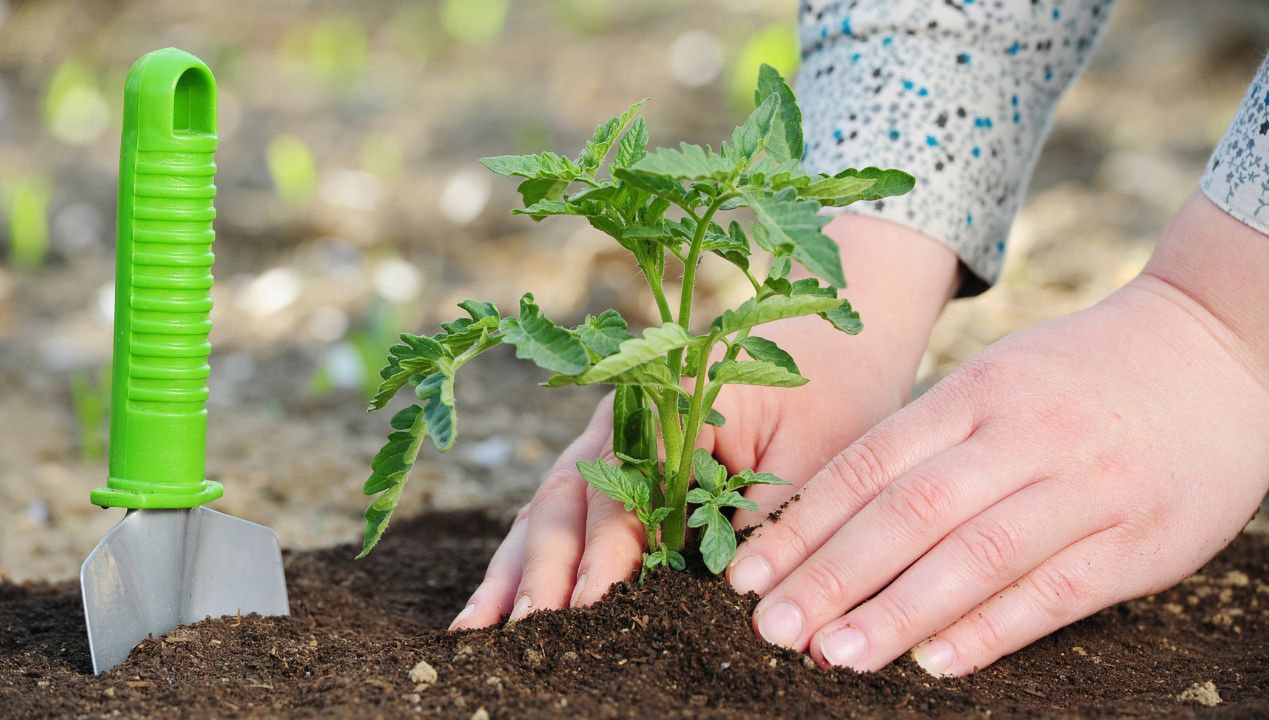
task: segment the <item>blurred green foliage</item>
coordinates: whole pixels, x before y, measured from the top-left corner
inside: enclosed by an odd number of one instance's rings
[[[315,159],[308,145],[299,137],[287,134],[274,137],[269,141],[266,152],[266,161],[273,184],[279,195],[289,202],[298,205],[305,205],[311,201],[317,185],[318,174]]]
[[[98,370],[96,374],[86,370],[78,370],[71,373],[69,377],[71,396],[78,431],[80,458],[88,464],[104,460],[110,408],[111,386],[111,365],[106,365]]]
[[[59,140],[74,145],[86,145],[98,139],[110,125],[111,108],[101,90],[96,76],[88,64],[72,55],[62,61],[51,77],[45,92],[41,109],[46,129]]]
[[[441,12],[442,25],[450,36],[462,43],[475,46],[484,46],[495,40],[501,35],[507,19],[509,0],[444,0]]]
[[[753,106],[754,80],[762,64],[771,65],[785,77],[793,78],[800,63],[800,54],[796,28],[790,16],[790,22],[774,24],[760,30],[746,40],[737,59],[731,63],[731,79],[729,87],[729,100],[736,108],[747,109]]]
[[[28,176],[20,179],[14,188],[10,199],[9,218],[10,260],[16,270],[34,272],[43,266],[49,247],[48,207],[51,193],[50,185],[45,178],[37,176]]]

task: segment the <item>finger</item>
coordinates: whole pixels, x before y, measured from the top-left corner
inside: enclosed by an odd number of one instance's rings
[[[451,623],[449,630],[470,629],[484,627],[494,624],[511,609],[516,589],[520,582],[524,542],[526,537],[528,506],[524,506],[517,515],[507,535],[494,553],[481,583],[473,593],[464,608]]]
[[[765,593],[822,545],[839,528],[875,497],[889,483],[921,462],[965,440],[973,431],[973,413],[961,393],[941,384],[926,393],[922,398],[893,415],[840,453],[808,482],[799,493],[800,499],[786,507],[778,523],[764,525],[742,546],[728,571],[728,578],[738,592]]]
[[[986,430],[913,469],[884,488],[877,497],[840,528],[837,533],[777,584],[754,609],[755,627],[766,641],[799,650],[804,649],[812,634],[882,588],[957,527],[1029,482],[1031,455],[1002,453],[1001,446]]]
[[[1124,588],[1123,570],[1125,553],[1123,529],[1115,526],[1085,538],[1066,548],[1019,580],[913,650],[913,657],[923,669],[935,676],[962,676],[982,668],[1050,633],[1138,593],[1111,588]]]
[[[586,431],[563,452],[530,502],[521,577],[509,619],[516,622],[534,611],[567,607],[585,541],[587,509],[586,484],[577,468],[577,461],[599,459],[611,453],[611,405],[602,402]]]
[[[1079,507],[1081,499],[1072,485],[1058,481],[1042,481],[1025,487],[957,528],[875,597],[819,630],[811,640],[811,655],[826,665],[845,666],[860,671],[875,671],[956,620],[1069,545],[1108,526],[1107,511],[1053,513],[1053,507]]]
[[[761,485],[748,488],[744,496],[758,505],[757,511],[739,509],[733,517],[733,527],[738,530],[759,524],[798,493],[808,480],[830,460],[843,446],[830,447],[827,442],[815,443],[803,436],[781,435],[777,427],[775,435],[762,451],[762,458],[753,469],[758,472],[769,472],[789,482],[789,485]]]
[[[600,599],[614,583],[627,579],[640,563],[645,542],[643,527],[634,514],[625,510],[624,506],[595,489],[587,487],[588,507],[586,525],[585,548],[578,566],[574,589],[569,604],[572,608],[590,605]]]

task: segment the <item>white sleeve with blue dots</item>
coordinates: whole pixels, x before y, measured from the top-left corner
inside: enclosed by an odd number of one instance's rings
[[[1269,235],[1269,58],[1265,58],[1256,74],[1233,121],[1212,155],[1200,185],[1207,196],[1234,217],[1262,233]]]
[[[1058,98],[1082,68],[1110,11],[1111,0],[810,0],[802,3],[799,21],[803,60],[797,83],[807,142],[804,165],[808,171],[833,173],[847,167],[874,165],[904,169],[918,178],[915,189],[907,196],[852,206],[849,211],[880,217],[910,226],[951,246],[969,271],[962,295],[980,291],[999,279],[1006,237],[1048,130]]]

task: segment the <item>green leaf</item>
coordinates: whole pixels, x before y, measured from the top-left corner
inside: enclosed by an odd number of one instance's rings
[[[705,251],[712,252],[743,269],[747,270],[749,266],[750,247],[742,229],[738,222],[732,221],[727,232],[720,232],[715,230],[707,231],[701,247]]]
[[[701,539],[700,549],[706,566],[713,574],[720,574],[736,554],[736,539],[731,524],[716,506],[708,504],[699,506],[693,513],[688,522],[689,527],[706,527]]]
[[[592,352],[602,358],[618,353],[621,343],[634,337],[627,329],[627,321],[615,310],[609,309],[597,316],[587,316],[583,324],[578,327],[577,331],[583,344]]]
[[[629,129],[620,139],[612,165],[613,168],[625,168],[631,166],[646,155],[646,148],[649,138],[645,120],[641,117],[636,117]]]
[[[507,155],[481,158],[479,162],[493,172],[506,176],[573,181],[583,170],[568,158],[552,152],[542,152],[537,154],[523,155]]]
[[[415,389],[417,398],[426,401],[423,411],[427,426],[427,432],[440,452],[447,452],[452,448],[456,438],[456,411],[454,393],[454,371],[452,366],[443,361],[440,370],[421,381]]]
[[[503,342],[515,345],[517,358],[530,360],[542,368],[565,375],[576,375],[583,372],[589,364],[589,358],[581,341],[567,329],[557,325],[541,314],[531,293],[526,293],[521,300],[521,313],[519,318],[504,318],[500,325]]]
[[[616,387],[613,398],[613,446],[615,454],[622,455],[644,462],[651,462],[657,459],[657,439],[655,433],[655,416],[650,407],[646,392],[641,386],[632,384],[621,384]]]
[[[637,165],[648,157],[646,155],[633,166],[624,168],[613,167],[613,176],[619,180],[628,183],[634,187],[670,201],[683,203],[688,201],[688,196],[679,182],[669,177],[654,173],[637,170]]]
[[[643,523],[648,529],[656,530],[673,511],[671,507],[660,507],[646,515],[646,519]]]
[[[714,495],[707,489],[700,487],[690,489],[686,496],[686,502],[689,504],[694,504],[698,505],[711,503],[714,499]]]
[[[378,542],[386,528],[399,499],[401,492],[416,459],[426,432],[426,422],[420,405],[411,405],[395,414],[390,423],[395,432],[390,433],[385,444],[372,461],[370,475],[363,487],[363,492],[368,496],[383,492],[367,509],[364,514],[366,522],[363,538],[363,546],[358,559],[366,556]]]
[[[715,364],[711,369],[711,380],[720,384],[741,384],[780,387],[798,387],[809,382],[806,378],[771,362],[723,360]]]
[[[602,359],[578,378],[580,384],[603,382],[653,360],[663,357],[673,350],[685,347],[693,341],[685,329],[674,323],[666,323],[661,326],[648,328],[641,337],[633,338],[622,342],[618,352]]]
[[[741,471],[729,479],[728,483],[728,487],[733,489],[747,487],[753,485],[788,485],[792,484],[770,472],[757,472],[747,469]]]
[[[722,465],[718,463],[708,451],[699,448],[694,451],[692,458],[694,476],[699,486],[712,495],[717,494],[727,480],[727,471]]]
[[[452,357],[449,350],[436,340],[425,336],[403,334],[399,337],[403,343],[390,346],[387,364],[379,371],[382,380],[370,403],[369,410],[378,410],[385,406],[414,375],[427,374],[434,370],[438,360],[444,357]]]
[[[646,512],[650,499],[650,492],[647,483],[641,474],[631,468],[613,466],[601,460],[579,461],[576,466],[588,483],[607,496],[623,504],[627,512],[640,508]]]
[[[675,551],[665,548],[665,562],[673,569],[680,572],[686,569],[686,562],[682,555]]]
[[[569,215],[579,214],[574,206],[559,200],[542,199],[522,209],[514,209],[510,212],[514,215],[528,215],[537,220],[548,216]]]
[[[853,194],[839,195],[830,203],[822,203],[835,206],[843,206],[858,201],[873,201],[904,194],[912,190],[916,180],[908,173],[895,169],[884,169],[873,167],[868,167],[861,169],[846,169],[834,175],[829,179],[818,181],[807,188],[802,194],[807,197],[818,197],[808,193],[821,182],[825,184],[822,189],[813,190],[826,200],[835,190],[828,190],[834,186],[828,185],[829,181],[862,180],[872,180],[871,184]]]
[[[726,335],[762,324],[778,320],[829,311],[840,304],[841,300],[811,295],[801,295],[793,296],[774,295],[761,299],[750,299],[734,310],[728,310],[713,321],[713,326],[720,335]]]
[[[560,200],[570,181],[550,178],[531,178],[523,181],[517,187],[517,191],[521,194],[524,206],[529,207],[543,200]]]
[[[707,180],[724,181],[730,178],[736,170],[736,159],[712,152],[709,148],[683,142],[678,149],[660,148],[649,153],[633,165],[630,169],[640,174],[660,176],[674,180],[697,182]]]
[[[751,159],[756,154],[765,148],[772,128],[773,120],[781,104],[781,99],[778,94],[773,93],[760,102],[757,107],[742,124],[735,129],[732,136],[732,150],[746,159]]]
[[[771,94],[779,97],[778,111],[773,120],[770,135],[766,148],[768,154],[779,160],[800,160],[803,154],[804,146],[802,131],[802,115],[793,92],[776,69],[764,63],[760,68],[755,97],[755,105],[761,105]]]
[[[717,507],[732,507],[752,511],[756,511],[760,508],[756,503],[746,498],[732,488],[719,494],[712,502]]]
[[[800,372],[793,358],[773,341],[756,336],[751,335],[739,341],[739,345],[755,360],[770,362],[784,368],[790,372],[796,374]]]
[[[791,246],[794,257],[810,271],[822,277],[835,287],[845,286],[838,246],[820,231],[829,219],[818,214],[819,204],[811,200],[799,200],[794,188],[786,188],[773,196],[760,196],[748,191],[744,195],[757,220],[768,231],[770,243],[775,246],[786,245]]]
[[[596,128],[591,139],[587,143],[577,160],[578,165],[588,171],[592,171],[602,165],[612,147],[647,100],[646,98],[635,103],[620,115],[610,119]]]
[[[858,311],[854,311],[849,301],[844,299],[835,307],[820,314],[838,329],[851,335],[859,334],[864,327]]]

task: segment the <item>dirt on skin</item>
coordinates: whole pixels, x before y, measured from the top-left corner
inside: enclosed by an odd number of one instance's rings
[[[934,680],[905,659],[874,675],[822,670],[802,656],[765,644],[750,631],[749,614],[756,598],[739,596],[694,563],[692,573],[659,573],[643,587],[623,583],[591,609],[542,612],[511,626],[455,634],[442,630],[474,589],[504,527],[478,514],[432,514],[396,524],[370,559],[354,562],[352,545],[286,555],[292,614],[289,618],[222,618],[175,630],[139,645],[128,661],[99,677],[91,676],[77,586],[0,584],[0,717],[256,717],[663,718],[1094,716],[1145,717],[1206,715],[1269,717],[1269,535],[1245,534],[1196,576],[1160,595],[1112,608],[1036,643],[967,679]]]

